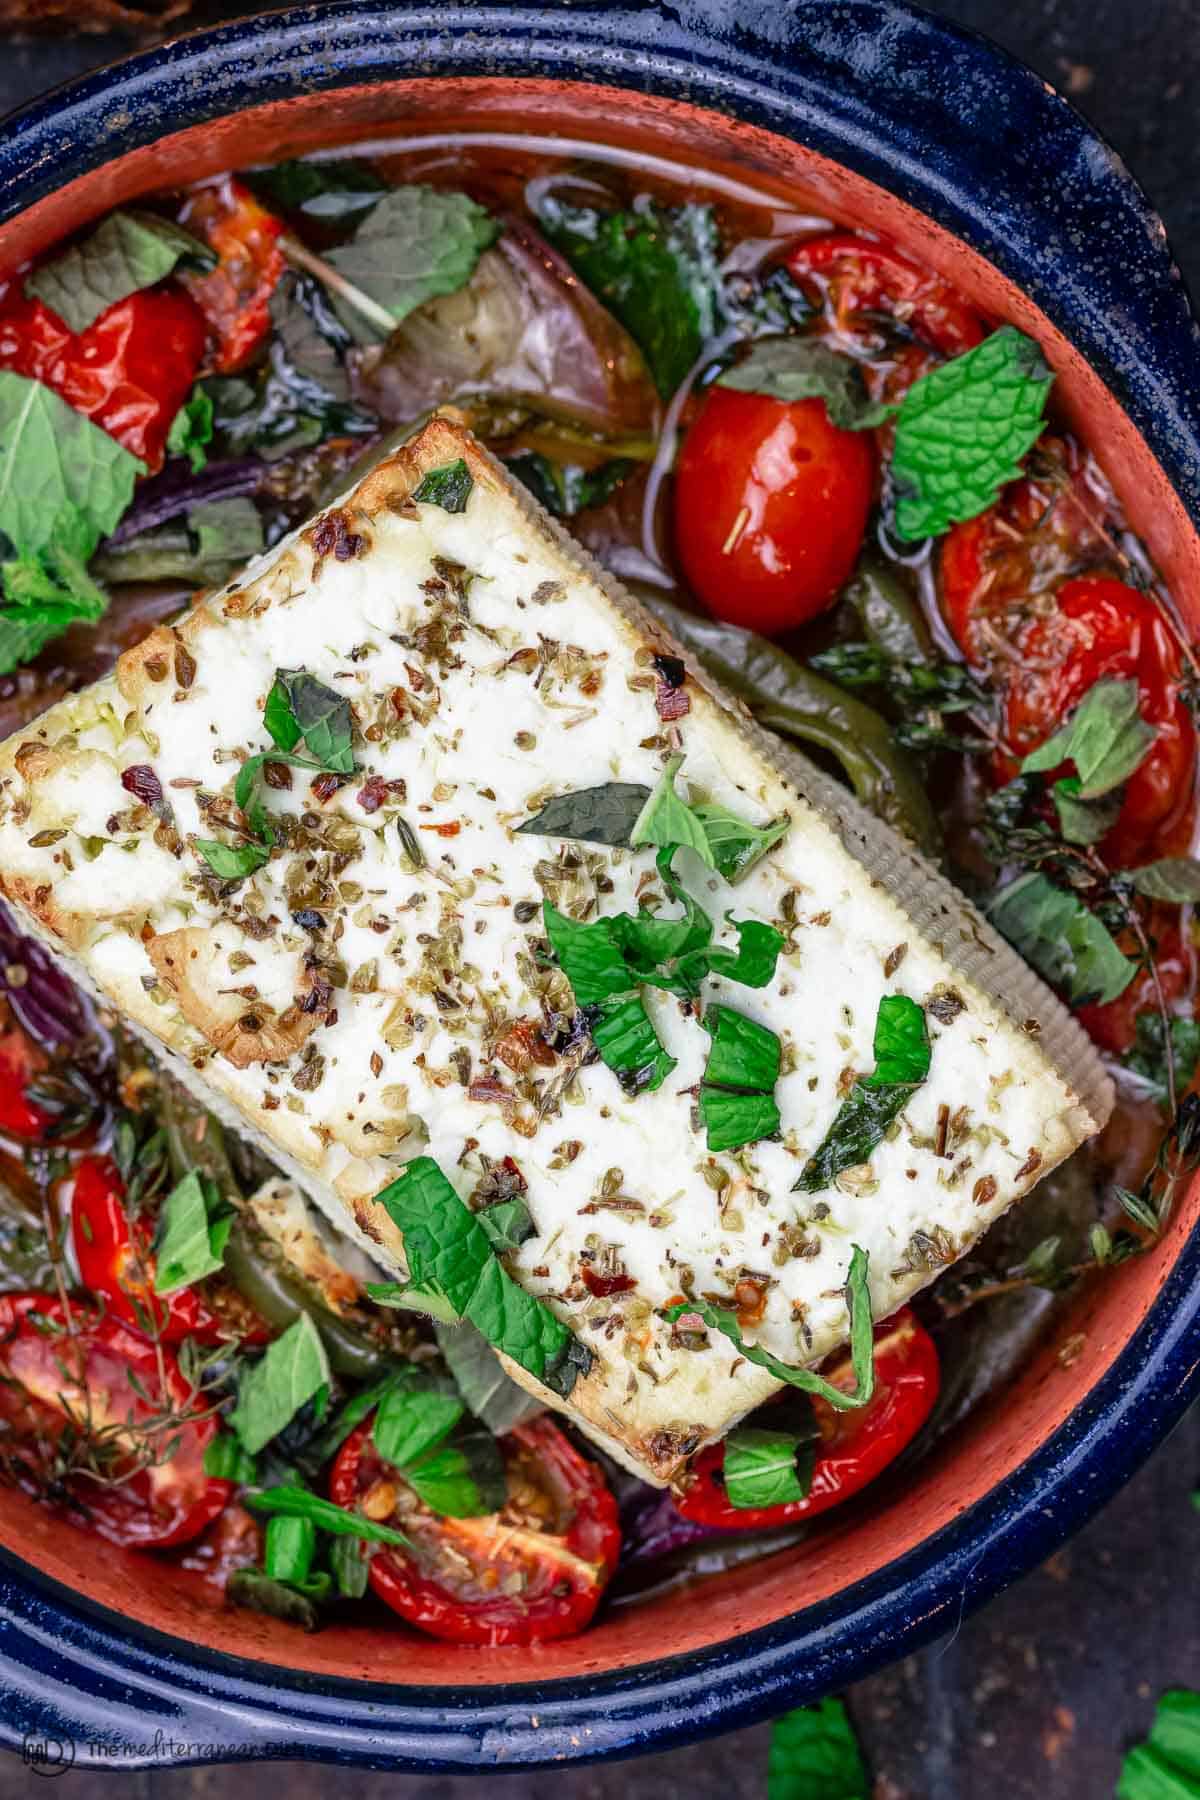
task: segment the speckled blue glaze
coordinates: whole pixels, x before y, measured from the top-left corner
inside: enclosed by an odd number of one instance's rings
[[[1200,341],[1160,224],[1116,156],[1036,77],[972,35],[889,0],[683,0],[661,7],[485,5],[423,9],[365,0],[263,16],[169,44],[77,82],[17,114],[0,142],[0,220],[123,150],[255,102],[371,80],[434,72],[579,78],[680,97],[797,137],[904,198],[981,251],[1030,294],[1103,376],[1149,442],[1194,518],[1200,519]],[[190,1648],[97,1608],[10,1559],[0,1557],[0,1742],[77,1740],[77,1761],[128,1767],[217,1757],[310,1758],[395,1768],[492,1771],[644,1751],[730,1729],[844,1685],[938,1634],[1053,1550],[1126,1480],[1200,1391],[1200,1232],[1186,1246],[1146,1322],[1090,1398],[1037,1454],[959,1520],[906,1556],[827,1602],[715,1649],[599,1677],[522,1687],[407,1690],[315,1679]]]

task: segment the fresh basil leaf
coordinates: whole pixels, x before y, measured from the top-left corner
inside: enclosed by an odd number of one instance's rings
[[[818,338],[793,336],[759,338],[742,360],[719,376],[716,385],[738,391],[767,396],[787,403],[816,398],[823,400],[831,423],[842,430],[864,430],[880,425],[891,417],[895,408],[870,402],[859,365],[850,357],[837,352]]]
[[[169,457],[187,457],[193,473],[198,473],[205,467],[207,460],[207,447],[212,441],[214,425],[214,411],[211,395],[198,384],[176,414],[169,431],[166,446]]]
[[[528,1207],[522,1198],[514,1197],[483,1208],[475,1215],[484,1228],[497,1254],[505,1254],[515,1250],[537,1231]]]
[[[316,1550],[316,1529],[310,1519],[281,1514],[269,1518],[263,1544],[263,1571],[269,1578],[292,1584],[302,1589],[307,1581]]]
[[[826,1136],[806,1164],[793,1190],[814,1193],[828,1187],[843,1170],[865,1164],[928,1074],[931,1052],[924,1011],[906,995],[884,996],[879,1005],[874,1036],[875,1069],[870,1076],[859,1078],[843,1101]]]
[[[232,1210],[220,1211],[215,1186],[193,1169],[180,1180],[163,1201],[156,1241],[156,1265],[153,1288],[158,1295],[170,1295],[221,1270],[225,1248],[233,1220]]]
[[[734,1092],[709,1085],[701,1085],[697,1101],[699,1114],[706,1131],[706,1147],[713,1153],[738,1149],[750,1143],[777,1136],[781,1129],[781,1117],[777,1103],[771,1094]]]
[[[507,1484],[503,1459],[491,1431],[472,1422],[459,1428],[453,1436],[402,1469],[403,1477],[423,1504],[442,1517],[480,1517],[500,1511],[507,1498]]]
[[[774,1088],[779,1076],[781,1064],[781,1043],[774,1031],[725,1005],[714,1003],[706,1008],[701,1024],[713,1039],[703,1076],[705,1082],[737,1090],[767,1092]]]
[[[872,1785],[843,1703],[840,1699],[828,1698],[811,1707],[796,1708],[774,1721],[768,1765],[767,1800],[870,1800]]]
[[[377,1304],[415,1311],[437,1322],[453,1325],[460,1322],[460,1315],[445,1295],[432,1282],[402,1284],[394,1283],[365,1283],[366,1296]]]
[[[1200,860],[1189,857],[1161,859],[1134,869],[1120,871],[1118,879],[1129,884],[1138,892],[1151,898],[1182,904],[1200,902]]]
[[[792,820],[785,814],[763,826],[756,826],[716,803],[696,803],[691,810],[702,825],[714,865],[723,878],[732,884],[740,880],[788,831]]]
[[[338,1592],[342,1597],[350,1599],[361,1599],[365,1596],[369,1583],[369,1564],[363,1552],[360,1540],[346,1536],[335,1537],[327,1552],[330,1569]]]
[[[252,1483],[256,1480],[255,1459],[246,1452],[232,1432],[222,1431],[206,1447],[203,1458],[203,1472],[208,1477],[232,1481],[240,1485]]]
[[[492,1346],[475,1326],[464,1320],[456,1324],[436,1323],[434,1328],[438,1346],[459,1391],[471,1412],[494,1434],[501,1435],[543,1411],[542,1404],[505,1373]]]
[[[445,1297],[457,1316],[471,1321],[494,1346],[565,1398],[582,1366],[579,1353],[572,1354],[573,1335],[543,1303],[517,1284],[498,1261],[486,1232],[431,1157],[415,1158],[376,1198],[402,1234],[411,1281],[418,1288],[430,1288]],[[590,1365],[590,1353],[579,1347]]]
[[[657,1090],[678,1064],[663,1047],[640,996],[630,995],[625,998],[601,1003],[592,1026],[592,1038],[602,1061],[616,1073],[624,1091],[630,1096]]]
[[[1200,1783],[1200,1694],[1190,1690],[1175,1689],[1166,1691],[1159,1699],[1149,1741],[1151,1747],[1191,1781]],[[1193,1505],[1200,1505],[1193,1493]]]
[[[1123,1065],[1146,1084],[1150,1094],[1164,1108],[1170,1102],[1167,1075],[1166,1032],[1161,1014],[1156,1010],[1145,1010],[1136,1015],[1134,1043],[1122,1058]],[[1181,1092],[1190,1086],[1200,1060],[1200,1021],[1186,1015],[1173,1015],[1170,1020],[1170,1039],[1174,1065],[1176,1087]]]
[[[444,1380],[419,1374],[414,1368],[410,1381],[394,1383],[381,1400],[375,1414],[372,1436],[376,1448],[386,1461],[402,1468],[442,1442],[462,1419],[464,1412],[463,1402]]]
[[[770,1507],[806,1499],[810,1488],[815,1460],[815,1439],[820,1435],[814,1421],[807,1437],[788,1431],[740,1424],[726,1437],[723,1466],[723,1477],[727,1498],[736,1509],[752,1509]]]
[[[675,791],[675,777],[684,759],[680,754],[670,758],[662,776],[646,802],[630,834],[630,847],[648,844],[670,849],[688,847],[710,868],[716,869],[717,865],[704,825],[693,810]]]
[[[317,161],[289,160],[250,172],[243,177],[254,192],[275,209],[331,224],[359,221],[390,189],[369,165],[351,157]]]
[[[1135,964],[1123,954],[1100,919],[1088,909],[1077,896],[1055,886],[1044,875],[1034,872],[1018,878],[997,893],[987,911],[994,926],[1047,981],[1059,988],[1073,1006],[1094,1001],[1106,1003],[1124,992],[1136,973]]]
[[[635,210],[607,214],[547,197],[539,210],[539,223],[585,284],[625,327],[641,349],[661,394],[667,398],[681,385],[720,324],[719,234],[712,208],[693,204],[672,208],[640,204]]]
[[[1054,783],[1051,792],[1057,810],[1060,832],[1065,842],[1074,845],[1087,845],[1098,842],[1115,824],[1123,803],[1123,795],[1119,789],[1098,799],[1087,800],[1080,797],[1080,782],[1077,776],[1062,777]]]
[[[1099,680],[1089,689],[1064,725],[1041,745],[1022,759],[1021,770],[1025,774],[1051,771],[1066,761],[1074,762],[1079,782],[1077,798],[1090,801],[1112,792],[1129,778],[1144,760],[1156,738],[1155,730],[1141,716],[1138,703],[1139,690],[1137,680]]]
[[[279,668],[263,714],[267,730],[281,750],[292,751],[302,739],[309,754],[324,770],[351,775],[355,769],[352,741],[353,718],[348,698],[337,694],[302,669]]]
[[[868,1405],[875,1391],[872,1318],[868,1282],[869,1257],[857,1244],[853,1246],[846,1284],[846,1296],[850,1319],[851,1356],[856,1388],[850,1394],[810,1370],[784,1363],[763,1348],[744,1342],[736,1311],[698,1299],[685,1300],[667,1308],[664,1315],[671,1322],[686,1314],[698,1314],[708,1328],[726,1336],[747,1360],[769,1371],[776,1379],[810,1394],[818,1395],[837,1411],[854,1411]]]
[[[450,514],[460,514],[465,511],[474,482],[466,461],[460,458],[450,464],[428,471],[411,495],[413,501],[434,504]]]
[[[260,1360],[247,1368],[240,1380],[237,1403],[227,1421],[249,1454],[256,1454],[289,1423],[302,1406],[330,1382],[329,1364],[324,1345],[309,1314],[302,1312],[292,1325],[268,1345]]]
[[[908,543],[946,532],[953,523],[972,519],[990,506],[1001,488],[1021,474],[1021,460],[1044,430],[1044,409],[1053,379],[1038,344],[1012,326],[1004,326],[974,348],[930,370],[912,385],[897,411],[891,473],[896,499],[894,524],[898,538]]]
[[[322,287],[312,276],[291,270],[283,274],[270,299],[270,315],[290,369],[319,387],[329,405],[350,405],[354,398],[345,358],[356,342],[331,309]]]
[[[252,1510],[270,1516],[282,1516],[308,1519],[320,1530],[335,1536],[343,1536],[411,1549],[411,1542],[404,1533],[325,1499],[300,1486],[283,1484],[251,1493],[244,1496],[244,1504]]]
[[[129,505],[136,477],[146,472],[145,465],[41,382],[0,370],[0,535],[8,539],[19,557],[56,552],[67,546],[83,562],[91,556],[100,538],[111,532]]]
[[[270,847],[259,843],[249,843],[238,846],[230,846],[216,840],[196,839],[194,847],[218,879],[225,881],[245,879],[265,865],[270,855]]]
[[[499,227],[486,211],[462,193],[438,190],[418,183],[389,190],[361,221],[351,242],[327,252],[326,260],[340,276],[398,323],[419,305],[432,298],[457,291],[468,281],[483,250],[499,236]],[[348,329],[356,332],[357,318],[345,299],[333,292],[331,302]]]
[[[637,465],[631,458],[613,458],[594,469],[559,463],[538,452],[523,452],[505,460],[505,466],[554,517],[569,518],[584,510],[604,505]]]
[[[570,985],[577,1005],[586,1007],[627,992],[637,983],[629,968],[612,917],[583,922],[572,920],[547,900],[543,904],[543,921],[552,951]]]
[[[779,956],[787,942],[775,928],[760,921],[731,919],[738,936],[738,947],[736,951],[720,946],[709,948],[703,954],[707,972],[755,989],[768,986],[774,976]]]
[[[558,837],[619,847],[629,847],[632,832],[650,797],[650,790],[642,784],[610,782],[594,787],[570,791],[554,797],[534,816],[516,828],[517,833]]]
[[[274,1580],[255,1567],[243,1567],[230,1572],[224,1591],[226,1600],[234,1607],[259,1612],[309,1631],[319,1630],[321,1622],[319,1606],[314,1598],[292,1585]]]
[[[86,331],[108,308],[131,295],[164,279],[181,262],[203,273],[214,268],[217,260],[209,248],[171,221],[147,213],[119,210],[109,214],[85,240],[37,269],[24,282],[25,295],[49,306],[77,335]]]
[[[320,1471],[334,1456],[357,1425],[380,1405],[396,1384],[404,1385],[412,1378],[409,1365],[401,1365],[357,1393],[341,1407],[332,1419],[306,1440],[301,1454],[296,1460],[301,1471],[314,1479]]]

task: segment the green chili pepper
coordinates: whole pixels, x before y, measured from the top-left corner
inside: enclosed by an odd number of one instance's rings
[[[922,666],[934,661],[933,645],[928,626],[919,606],[896,573],[882,560],[868,553],[864,555],[843,594],[858,612],[868,641],[892,661],[908,666]]]
[[[302,1585],[308,1577],[316,1547],[316,1528],[311,1519],[278,1515],[268,1521],[265,1534],[263,1560],[264,1573],[272,1580]]]
[[[745,701],[758,723],[767,729],[825,750],[838,761],[858,798],[867,808],[906,835],[925,853],[938,855],[941,835],[926,790],[910,757],[894,740],[890,726],[880,714],[823,677],[810,670],[778,645],[739,627],[692,615],[644,588],[639,591],[649,607],[720,683]]]
[[[302,1311],[309,1312],[321,1337],[334,1372],[356,1381],[373,1381],[395,1367],[398,1358],[359,1329],[320,1306],[298,1277],[294,1279],[243,1220],[237,1221],[230,1235],[224,1255],[225,1271],[246,1300],[268,1323],[282,1328],[292,1323]]]

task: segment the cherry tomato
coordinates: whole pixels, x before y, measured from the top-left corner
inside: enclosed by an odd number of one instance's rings
[[[0,300],[0,367],[40,380],[144,462],[152,474],[162,465],[169,428],[191,389],[204,353],[205,329],[202,314],[183,291],[163,286],[142,290],[108,308],[85,332],[75,335],[49,306],[23,298],[18,282]]]
[[[192,191],[179,220],[193,234],[203,239],[218,256],[218,266],[206,275],[183,274],[182,278],[204,315],[216,344],[209,367],[222,375],[240,370],[259,351],[271,331],[269,301],[286,265],[278,240],[283,226],[238,180],[227,176]]]
[[[500,1514],[456,1520],[435,1515],[421,1505],[395,1469],[382,1460],[372,1442],[370,1419],[357,1428],[340,1451],[330,1476],[330,1497],[351,1508],[370,1492],[394,1502],[388,1519],[420,1546],[420,1562],[395,1549],[380,1546],[370,1561],[370,1584],[378,1596],[413,1625],[435,1636],[457,1642],[487,1645],[525,1645],[576,1634],[589,1623],[616,1563],[620,1542],[616,1504],[598,1467],[583,1458],[548,1416],[515,1428],[500,1441],[508,1478],[509,1498]]]
[[[832,425],[823,399],[787,402],[721,387],[709,388],[684,442],[674,487],[674,533],[677,553],[687,584],[716,617],[767,634],[781,633],[806,622],[830,604],[858,561],[873,492],[876,455],[870,434],[845,431]]]
[[[53,1117],[28,1098],[28,1085],[49,1068],[49,1059],[11,1017],[0,1028],[0,1133],[27,1143],[42,1143],[52,1135]]]
[[[803,285],[816,288],[825,302],[830,322],[842,331],[856,324],[862,314],[888,313],[943,356],[953,356],[975,347],[984,337],[984,322],[955,289],[932,273],[909,261],[887,242],[836,231],[802,241],[787,255],[786,268]]]
[[[84,1521],[99,1535],[122,1546],[163,1548],[192,1540],[218,1515],[233,1493],[233,1483],[204,1475],[203,1453],[218,1431],[217,1418],[197,1416],[205,1409],[168,1350],[149,1345],[118,1322],[75,1301],[70,1307],[38,1293],[0,1297],[0,1417],[7,1425],[4,1441],[11,1472],[26,1487]],[[70,1451],[74,1466],[63,1480],[57,1457]],[[81,1436],[89,1449],[86,1461],[78,1454]]]
[[[939,1361],[933,1341],[909,1309],[904,1309],[875,1331],[876,1391],[869,1405],[858,1412],[837,1412],[816,1396],[813,1403],[821,1431],[810,1491],[805,1499],[763,1508],[735,1508],[728,1498],[723,1480],[724,1444],[712,1446],[695,1459],[692,1483],[676,1502],[684,1517],[705,1525],[744,1530],[815,1516],[847,1499],[877,1477],[911,1441],[931,1413],[940,1385]],[[838,1386],[853,1387],[853,1375],[848,1355],[827,1377]]]
[[[1152,597],[1106,576],[1089,576],[1066,582],[1056,593],[1053,612],[1030,617],[1017,633],[1005,696],[1005,738],[1014,751],[1024,755],[1052,734],[1096,682],[1106,678],[1137,679],[1140,713],[1157,735],[1145,759],[1128,779],[1118,821],[1097,847],[1110,868],[1130,867],[1151,855],[1182,854],[1190,847],[1195,795],[1196,731],[1182,693],[1182,655],[1176,639]]]

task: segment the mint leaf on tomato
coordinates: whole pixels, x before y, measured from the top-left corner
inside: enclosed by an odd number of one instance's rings
[[[744,359],[723,373],[715,385],[737,391],[763,395],[788,403],[817,398],[824,401],[830,421],[841,430],[864,430],[880,425],[892,416],[893,406],[871,404],[858,363],[816,338],[800,336],[765,337],[756,342]]]
[[[89,236],[31,273],[24,282],[25,295],[49,306],[77,335],[86,331],[109,307],[170,275],[180,261],[199,272],[211,271],[217,261],[212,251],[176,223],[147,212],[119,210],[110,213]]]

